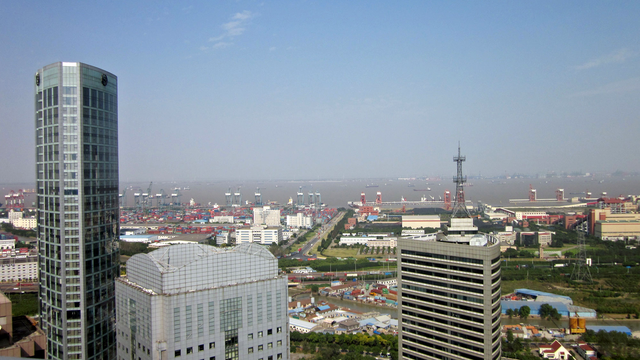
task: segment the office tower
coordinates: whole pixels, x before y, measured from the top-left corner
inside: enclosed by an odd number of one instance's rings
[[[287,309],[287,277],[279,274],[277,259],[264,247],[254,244],[242,244],[225,249],[199,244],[186,244],[164,247],[147,254],[135,254],[127,263],[127,275],[116,279],[117,339],[117,360],[138,360],[180,358],[189,359],[253,359],[276,360],[289,358],[289,335]]]
[[[117,239],[119,215],[118,201],[117,80],[115,75],[92,66],[81,63],[58,62],[39,69],[35,76],[35,105],[38,227],[37,231],[39,250],[40,311],[42,328],[47,335],[47,353],[51,359],[115,359],[115,279],[119,274]]]
[[[467,222],[460,221],[468,219],[453,219],[448,236],[441,233],[406,238],[398,240],[399,254],[398,260],[399,274],[398,283],[400,333],[399,337],[400,359],[499,359],[501,355],[500,330],[500,305],[501,287],[499,242],[492,236],[473,233],[472,218]]]
[[[456,201],[446,234],[442,232],[399,239],[398,275],[399,321],[399,359],[493,360],[501,358],[500,322],[501,308],[500,304],[501,288],[500,259],[501,253],[498,239],[490,235],[479,234],[466,207],[463,185],[467,178],[462,175],[462,162],[467,159],[460,155],[460,147],[454,160],[457,164],[456,189]]]

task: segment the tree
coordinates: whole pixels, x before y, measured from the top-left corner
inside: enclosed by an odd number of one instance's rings
[[[525,320],[530,316],[530,307],[525,305],[526,306],[522,306],[519,310],[519,316]]]
[[[510,320],[515,314],[515,311],[512,309],[510,308],[506,310],[506,316],[507,314]]]
[[[548,318],[551,313],[552,309],[554,309],[551,305],[547,304],[543,304],[540,306],[539,313],[541,318]]]
[[[313,284],[312,286],[311,284],[311,289],[312,293],[318,293],[319,289],[319,285],[315,284]]]
[[[511,329],[510,328],[507,332],[507,341],[510,343],[512,343],[514,339],[514,337],[513,333]]]

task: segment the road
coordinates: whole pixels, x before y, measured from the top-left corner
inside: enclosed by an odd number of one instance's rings
[[[32,282],[28,283],[4,283],[0,284],[0,290],[4,293],[17,293],[38,292],[39,286],[37,282],[35,283]]]
[[[317,242],[333,229],[336,224],[343,218],[346,212],[342,211],[336,216],[327,224],[322,226],[320,230],[320,236],[316,235],[312,238],[311,238],[309,242],[303,246],[301,253],[307,255],[310,249],[311,250]]]

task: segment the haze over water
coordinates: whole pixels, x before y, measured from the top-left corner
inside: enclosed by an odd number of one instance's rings
[[[191,190],[182,190],[182,202],[187,203],[191,198],[203,205],[212,204],[225,205],[225,193],[230,187],[233,194],[239,186],[243,201],[254,202],[256,188],[260,186],[263,202],[276,201],[280,204],[286,204],[291,197],[295,203],[297,193],[301,185],[307,204],[309,191],[320,192],[323,203],[330,207],[346,207],[348,201],[359,201],[361,192],[365,192],[367,201],[374,201],[378,190],[382,193],[382,201],[400,201],[402,196],[408,201],[418,201],[424,196],[432,196],[438,201],[446,189],[454,193],[455,187],[450,177],[432,181],[385,179],[332,180],[320,181],[250,181],[242,182],[232,181],[206,182],[153,183],[152,193],[158,193],[160,189],[164,189],[166,194],[170,194],[176,186],[182,188],[188,186]],[[469,181],[470,185],[465,187],[466,199],[472,201],[475,206],[478,200],[491,205],[514,206],[508,199],[527,199],[530,184],[537,190],[538,199],[554,199],[556,190],[562,187],[565,191],[565,198],[576,197],[583,197],[586,191],[591,192],[593,198],[599,197],[603,191],[610,196],[628,195],[640,193],[640,177],[607,177],[595,178],[580,177],[575,178],[525,179],[474,179]],[[149,184],[137,183],[121,184],[121,193],[123,185],[139,187],[145,192]],[[127,204],[133,205],[133,190],[127,190]],[[414,191],[414,189],[423,190],[431,188],[431,191]],[[379,186],[366,188],[372,184]],[[517,203],[520,207],[526,203]]]

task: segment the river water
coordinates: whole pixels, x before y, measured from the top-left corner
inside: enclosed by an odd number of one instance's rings
[[[256,188],[261,188],[263,202],[274,201],[285,205],[291,197],[295,203],[298,190],[301,186],[307,203],[310,192],[320,192],[322,202],[331,207],[345,207],[348,201],[359,201],[361,192],[365,193],[367,201],[374,201],[377,191],[381,192],[383,201],[399,201],[403,197],[408,201],[418,201],[423,197],[433,196],[437,201],[448,190],[454,193],[455,187],[450,177],[428,181],[388,179],[368,179],[312,181],[241,181],[183,182],[153,182],[152,194],[160,193],[161,188],[167,194],[171,194],[176,187],[181,189],[183,203],[188,203],[191,198],[202,205],[213,204],[226,205],[225,194],[230,188],[232,193],[239,188],[242,195],[242,202],[255,200]],[[466,199],[476,203],[480,201],[488,204],[500,206],[514,205],[509,202],[510,199],[528,199],[529,184],[536,190],[539,199],[553,199],[557,188],[565,189],[565,198],[584,196],[584,192],[590,191],[596,199],[605,191],[610,196],[637,194],[640,187],[640,177],[577,177],[579,178],[499,179],[471,179],[465,188]],[[134,202],[133,192],[146,192],[149,182],[121,183],[120,193],[127,187],[127,206],[133,206]],[[4,185],[0,184],[0,202],[4,202],[4,195],[13,190],[34,188],[34,184],[18,184]],[[35,194],[27,194],[25,201],[28,207],[35,201]],[[374,184],[378,187],[366,187]],[[523,206],[529,202],[517,204]]]

